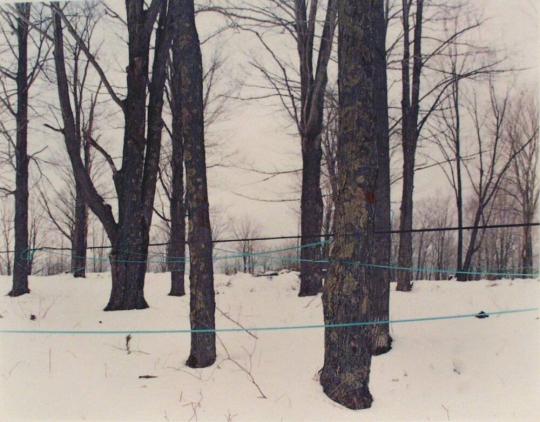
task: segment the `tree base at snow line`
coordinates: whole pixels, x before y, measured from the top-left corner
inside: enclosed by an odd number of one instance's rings
[[[330,363],[326,362],[321,372],[321,376],[320,380],[324,393],[332,400],[350,409],[357,410],[363,409],[371,407],[373,399],[368,387],[369,375],[369,363],[355,364],[343,364],[351,361],[341,358]],[[355,360],[365,359],[366,353],[354,353],[355,356],[350,355],[350,359]]]
[[[145,309],[149,307],[144,297],[143,289],[135,289],[128,285],[124,284],[121,287],[118,282],[113,280],[113,286],[108,304],[104,309],[104,311],[140,310]]]
[[[74,274],[73,272],[73,277],[76,278],[86,278],[86,276],[84,272],[75,272]]]
[[[215,362],[216,361],[216,357],[210,358],[212,357],[209,357],[205,359],[196,358],[195,356],[191,355],[190,355],[186,362],[186,366],[190,367],[191,368],[204,368],[212,366]]]
[[[216,360],[215,335],[213,331],[208,333],[192,333],[191,346],[191,353],[185,364],[191,368],[203,368],[208,367],[214,364]]]
[[[131,303],[119,303],[109,302],[103,311],[113,311],[136,310],[140,310],[149,308],[149,306],[143,297]]]
[[[456,278],[455,276],[456,281],[463,282],[464,282],[468,281],[469,277],[469,274],[462,273],[458,272],[457,274],[456,272]]]
[[[384,354],[388,352],[392,349],[392,345],[393,339],[388,333],[384,332],[377,335],[374,335],[371,352],[373,356],[376,356]]]
[[[314,296],[322,291],[322,273],[320,265],[316,263],[306,261],[311,261],[320,260],[320,250],[313,248],[304,248],[301,252],[300,279],[299,297]]]
[[[26,294],[30,293],[30,289],[26,288],[20,288],[16,289],[12,289],[7,295],[7,296],[12,297],[17,297]]]
[[[142,259],[144,251],[140,251],[137,260],[135,260],[129,256],[124,256],[120,257],[114,252],[110,254],[112,286],[109,302],[103,311],[141,310],[149,307],[144,297],[144,281],[146,270],[146,264],[145,259]]]
[[[315,296],[321,292],[322,288],[322,283],[318,280],[313,280],[310,282],[301,283],[301,284],[298,296],[301,297]]]
[[[396,289],[398,291],[406,292],[410,292],[412,290],[413,284],[411,283],[400,283],[398,282]]]
[[[352,410],[358,410],[370,408],[373,401],[373,399],[367,387],[363,387],[355,389],[348,388],[346,385],[341,387],[337,386],[334,388],[323,388],[323,390],[328,397],[334,401]]]
[[[301,271],[305,271],[300,273],[300,285],[298,297],[315,296],[322,292],[322,274],[319,268],[313,268],[310,266],[301,267]]]
[[[185,291],[184,278],[184,269],[180,270],[171,268],[171,286],[169,296],[183,296],[187,293]]]

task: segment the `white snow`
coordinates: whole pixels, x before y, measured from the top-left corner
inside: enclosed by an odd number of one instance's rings
[[[257,332],[258,341],[244,332],[218,334],[233,359],[247,370],[251,365],[251,375],[267,398],[263,399],[247,373],[227,358],[227,354],[218,342],[218,363],[209,369],[193,370],[183,365],[189,353],[189,334],[132,335],[128,355],[125,335],[38,335],[0,334],[0,420],[94,420],[264,421],[379,421],[396,420],[479,421],[540,420],[540,345],[539,312],[488,317],[392,325],[393,348],[389,353],[373,359],[370,385],[374,400],[371,410],[352,411],[339,406],[324,395],[317,380],[323,357],[323,329],[275,332]],[[145,293],[151,308],[143,311],[103,312],[109,293],[110,279],[108,274],[91,274],[85,281],[67,275],[31,278],[32,293],[19,298],[0,297],[0,329],[124,330],[189,328],[189,298],[167,297],[169,274],[147,274]],[[392,292],[391,318],[396,319],[537,307],[540,301],[540,280],[502,280],[461,283],[452,281],[416,282],[412,293]],[[244,275],[216,276],[218,308],[247,327],[322,323],[321,298],[297,298],[298,279],[294,272],[270,278]],[[217,327],[235,327],[234,323],[217,312]],[[11,283],[8,277],[0,277],[0,291],[7,292]],[[140,375],[151,375],[157,378],[139,379]]]

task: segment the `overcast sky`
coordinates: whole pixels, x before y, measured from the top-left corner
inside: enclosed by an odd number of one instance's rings
[[[517,77],[512,76],[510,83],[526,86],[537,91],[540,59],[539,10],[536,0],[472,0],[472,4],[482,13],[486,20],[479,35],[479,42],[498,50],[508,57],[509,66],[524,69]],[[262,170],[292,169],[301,167],[299,137],[292,135],[293,129],[284,115],[278,111],[278,106],[253,102],[238,107],[236,102],[225,127],[229,145],[239,151],[239,156],[251,165]],[[288,176],[282,176],[263,183],[255,183],[264,176],[228,170],[213,172],[213,185],[217,187],[212,190],[213,197],[223,204],[228,204],[227,210],[232,214],[241,215],[247,212],[262,223],[265,233],[274,235],[292,233],[298,230],[297,215],[293,210],[296,204],[286,203],[259,203],[232,195],[227,191],[236,191],[253,197],[266,198],[293,198],[298,196],[294,179]],[[444,196],[450,194],[448,183],[439,168],[416,173],[415,195],[418,199],[433,196]],[[228,40],[228,44],[234,49],[234,64],[244,69],[251,54],[260,55],[257,42],[252,37],[238,36]],[[392,192],[395,210],[399,209],[400,187],[397,183]],[[222,183],[222,177],[228,177],[227,183]],[[398,168],[400,163],[394,163],[394,167]]]
[[[228,163],[267,171],[296,169],[301,167],[299,141],[290,122],[277,104],[266,101],[229,101],[225,118],[209,130],[208,137],[211,142],[219,143]],[[287,202],[257,202],[240,197],[235,193],[266,199],[282,199],[299,198],[298,179],[293,176],[280,176],[264,182],[265,176],[232,168],[213,168],[209,174],[211,204],[219,208],[226,214],[239,218],[250,217],[259,223],[261,234],[269,235],[294,234],[298,233],[298,204]],[[471,4],[487,19],[478,35],[481,43],[503,52],[512,67],[525,69],[509,82],[538,91],[538,77],[540,60],[539,35],[539,6],[536,0],[471,0]],[[226,59],[220,89],[225,91],[230,84],[256,81],[254,71],[248,64],[253,57],[265,60],[259,45],[252,35],[227,33],[203,49],[206,60],[214,48],[218,48],[222,57]],[[111,32],[111,24],[104,21],[100,35],[107,40],[103,47],[103,61],[116,69],[114,80],[121,84],[125,77],[121,71],[125,66],[125,50],[120,39]],[[435,169],[417,173],[415,188],[416,199],[435,195],[443,196],[450,193],[447,183],[440,169]],[[46,141],[50,146],[51,155],[63,154],[62,140],[53,134],[34,131],[31,135],[31,149],[35,150]],[[101,129],[107,130],[103,139],[109,149],[120,151],[122,132],[109,128],[114,119],[105,119]],[[201,38],[213,31],[218,23],[217,18],[204,16],[197,19]],[[400,186],[395,185],[391,199],[396,202],[395,209],[399,208]],[[124,2],[119,0],[108,2],[121,13]],[[56,93],[49,88],[40,99]],[[241,94],[249,95],[245,88]],[[282,52],[288,47],[283,43]]]

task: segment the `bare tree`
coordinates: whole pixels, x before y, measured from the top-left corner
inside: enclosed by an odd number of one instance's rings
[[[126,5],[126,18],[128,37],[127,97],[122,100],[117,95],[103,70],[83,39],[57,4],[51,5],[54,16],[54,53],[59,95],[62,112],[66,145],[77,183],[82,190],[86,202],[102,223],[112,244],[110,257],[112,274],[112,288],[109,302],[105,310],[141,309],[148,307],[143,292],[150,230],[152,218],[161,143],[163,97],[166,75],[166,64],[172,39],[173,27],[177,21],[178,0],[164,1],[153,0],[146,9],[144,0],[127,0]],[[113,159],[96,143],[92,144],[95,149],[105,156],[111,167],[118,200],[118,222],[115,218],[111,207],[97,191],[80,157],[80,140],[77,132],[74,113],[70,103],[70,95],[65,66],[63,24],[66,27],[93,66],[109,94],[124,114],[124,144],[121,169],[117,170]],[[151,76],[149,71],[150,44],[156,19],[157,23]]]
[[[262,77],[264,86],[256,86],[270,91],[256,98],[276,98],[294,123],[301,139],[302,165],[302,185],[300,202],[301,236],[301,284],[298,296],[309,296],[319,294],[322,284],[320,266],[312,261],[318,260],[321,252],[320,247],[304,247],[317,241],[323,227],[323,199],[321,189],[321,163],[322,155],[321,138],[324,122],[324,111],[325,92],[328,78],[327,73],[331,55],[336,22],[336,0],[329,0],[325,8],[322,28],[319,28],[318,14],[322,7],[318,0],[270,0],[265,4],[245,0],[238,6],[229,6],[220,10],[235,21],[234,25],[253,34],[259,42],[264,52],[268,55],[275,70],[253,58],[252,64]],[[294,64],[289,63],[285,55],[280,55],[279,49],[273,47],[266,36],[274,30],[294,41],[298,55]]]
[[[48,47],[45,38],[40,31],[32,29],[44,25],[41,13],[42,7],[34,8],[37,16],[32,16],[32,7],[30,3],[18,3],[12,6],[7,6],[1,10],[1,18],[9,31],[3,31],[4,40],[9,50],[13,55],[15,66],[0,66],[0,76],[3,93],[1,101],[3,106],[11,115],[15,122],[15,140],[3,122],[1,126],[1,131],[13,148],[15,161],[15,189],[2,188],[3,193],[14,194],[15,204],[15,247],[13,269],[13,286],[8,296],[18,296],[29,292],[28,283],[28,256],[29,252],[28,215],[29,187],[29,164],[32,158],[28,153],[29,90],[42,69],[43,62],[48,53]],[[16,86],[13,91],[8,87],[12,82]],[[8,35],[10,30],[15,35],[15,39]],[[11,103],[15,97],[16,105]]]
[[[97,101],[102,84],[98,83],[97,89],[93,93],[88,91],[92,82],[90,78],[91,63],[84,53],[79,42],[67,39],[65,56],[68,81],[73,105],[74,122],[85,171],[92,176],[92,143],[96,143],[95,120]],[[72,211],[65,210],[65,204],[60,201],[57,205],[68,224],[67,230],[60,228],[60,222],[56,219],[45,194],[41,195],[44,204],[50,219],[71,244],[71,271],[74,277],[85,277],[87,256],[88,212],[88,207],[84,200],[82,187],[78,183],[72,172],[68,172],[67,178],[70,182],[69,193],[73,200],[71,205]],[[71,23],[86,46],[96,55],[96,51],[91,45],[96,26],[100,16],[95,3],[69,4],[69,11]],[[60,130],[49,124],[44,125],[53,130]]]
[[[84,168],[88,174],[92,174],[92,168],[91,144],[98,138],[95,133],[95,118],[97,101],[101,87],[101,83],[99,83],[95,93],[87,95],[89,70],[91,66],[90,59],[83,60],[84,56],[81,46],[78,42],[70,42],[67,47],[69,58],[70,77],[76,130],[78,134],[79,147],[82,152]],[[88,207],[83,197],[82,188],[75,179],[74,227],[71,241],[72,245],[71,271],[75,277],[85,277],[87,249],[88,215]],[[100,17],[96,10],[96,4],[89,3],[78,7],[71,15],[71,22],[85,44],[90,49],[95,29]]]
[[[200,43],[195,22],[194,0],[178,0],[178,25],[173,46],[173,55],[177,54],[179,66],[179,92],[174,92],[181,104],[183,150],[186,173],[186,190],[189,221],[188,240],[190,255],[190,321],[192,330],[213,330],[215,326],[215,302],[212,249],[212,236],[209,213],[204,135],[203,71]],[[191,352],[186,364],[191,367],[208,367],[216,361],[216,337],[214,331],[209,332],[192,332],[191,337]]]
[[[239,239],[238,250],[241,254],[242,264],[243,264],[242,271],[245,273],[249,273],[253,274],[255,270],[256,259],[253,255],[255,251],[255,242],[249,239],[260,236],[260,231],[253,219],[246,215],[236,221],[232,225],[234,237]]]
[[[459,69],[453,73],[446,68],[439,69],[434,63],[435,58],[446,55],[453,45],[467,45],[466,35],[482,26],[482,20],[474,19],[461,24],[455,17],[463,13],[463,4],[443,4],[432,2],[402,0],[403,26],[403,53],[401,63],[402,102],[401,107],[401,138],[403,158],[402,194],[400,210],[400,230],[398,259],[399,267],[412,267],[412,254],[413,198],[415,167],[418,143],[423,129],[430,118],[441,106],[448,94],[449,89],[456,86],[456,81],[469,78],[482,73],[493,71],[498,62],[483,63],[466,71]],[[412,288],[412,271],[400,271],[398,275],[397,290],[409,292]],[[429,28],[429,23],[443,23],[448,21],[458,23],[451,32],[428,34],[425,30]],[[414,15],[414,25],[411,29],[412,10],[413,2],[416,7]],[[434,80],[429,85],[426,70],[430,70],[430,75]],[[426,10],[431,10],[431,14],[427,17]]]
[[[173,296],[185,296],[184,280],[185,270],[186,236],[186,227],[185,223],[187,206],[185,194],[182,129],[181,124],[181,101],[170,92],[179,92],[180,77],[177,73],[180,65],[180,57],[173,52],[169,61],[166,96],[167,101],[171,114],[171,127],[165,126],[171,140],[171,146],[163,149],[163,158],[158,171],[158,200],[160,204],[159,209],[155,208],[155,212],[164,223],[167,228],[169,240],[167,251],[168,269],[171,273],[171,289],[169,294]],[[205,130],[207,130],[224,115],[226,100],[228,96],[216,90],[216,85],[220,78],[220,73],[223,63],[219,55],[214,54],[203,76],[203,101]],[[219,159],[217,163],[209,164],[207,168],[221,164]],[[162,200],[159,192],[163,192],[166,202]],[[207,150],[217,145],[207,145]],[[230,88],[229,93],[234,88]]]
[[[469,17],[465,16],[466,9],[458,12],[449,20],[444,20],[445,35],[448,40],[445,54],[441,58],[441,67],[451,78],[448,94],[441,102],[441,106],[434,120],[437,126],[429,130],[445,160],[439,163],[454,192],[457,214],[458,229],[457,250],[457,263],[456,268],[458,273],[462,270],[463,262],[464,233],[463,226],[463,168],[462,161],[473,158],[462,155],[462,121],[461,111],[463,99],[463,81],[468,80],[474,80],[494,74],[499,71],[495,66],[497,61],[496,57],[491,49],[477,45],[472,42],[463,42],[450,36],[458,32],[462,25],[461,21]]]
[[[457,275],[458,280],[464,281],[470,278],[468,274],[473,263],[474,256],[481,246],[484,230],[479,228],[480,224],[487,224],[490,220],[493,208],[489,206],[500,191],[504,178],[517,156],[534,141],[533,137],[522,143],[519,147],[509,154],[505,154],[505,131],[509,117],[509,91],[502,98],[497,95],[492,77],[489,81],[489,102],[487,111],[482,112],[481,107],[478,101],[476,91],[468,109],[473,125],[477,150],[474,168],[471,162],[465,162],[464,166],[471,186],[474,192],[472,217],[473,221],[462,269]]]
[[[410,7],[412,2],[403,0],[403,31],[404,35],[403,43],[402,78],[402,136],[403,160],[403,189],[400,218],[400,230],[404,230],[400,235],[399,258],[399,266],[405,266],[410,267],[412,263],[412,236],[407,231],[412,229],[413,205],[413,194],[414,160],[416,152],[418,137],[417,123],[419,114],[420,88],[420,79],[422,68],[422,33],[424,0],[416,0],[416,8],[413,47],[413,53],[412,80],[411,82],[410,62],[411,58],[410,49]],[[397,286],[398,290],[407,291],[412,288],[410,272],[405,271],[400,274]]]
[[[505,136],[508,140],[510,146],[505,153],[509,159],[514,158],[506,176],[502,188],[513,200],[514,209],[521,217],[520,222],[524,224],[522,237],[521,254],[521,272],[527,274],[533,272],[533,244],[533,229],[530,225],[538,208],[540,189],[538,181],[539,147],[538,103],[532,93],[523,93],[510,103],[510,116],[507,123]]]
[[[519,271],[515,263],[519,262],[519,248],[521,240],[520,232],[514,228],[504,227],[494,230],[487,230],[482,234],[482,238],[480,246],[473,260],[473,266],[480,274],[477,275],[479,279],[482,270],[491,273],[486,276],[490,279],[499,278],[503,278],[505,273],[515,273]],[[506,193],[505,184],[504,179],[501,183],[501,187],[489,205],[489,211],[486,213],[490,215],[490,224],[507,224],[512,222],[521,223],[521,217],[513,205],[514,199]],[[471,201],[468,205],[472,205],[474,210],[475,203]]]
[[[171,289],[169,294],[175,296],[181,296],[185,295],[184,279],[185,271],[186,227],[186,212],[184,192],[184,147],[182,121],[182,99],[181,94],[182,86],[180,69],[182,60],[180,47],[178,41],[173,44],[172,51],[172,59],[170,69],[170,90],[172,94],[168,96],[172,117],[172,129],[170,134],[172,146],[170,162],[171,175],[168,193],[170,208],[170,237],[167,257],[174,257],[168,265],[171,272]]]

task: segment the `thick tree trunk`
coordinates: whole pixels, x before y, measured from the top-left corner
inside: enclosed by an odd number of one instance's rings
[[[375,272],[369,265],[374,261],[375,195],[377,184],[377,169],[378,163],[377,146],[381,135],[376,110],[381,101],[377,96],[384,95],[378,88],[377,59],[379,40],[384,27],[380,25],[384,11],[383,0],[369,0],[358,2],[339,0],[339,95],[340,125],[338,143],[339,190],[335,213],[335,238],[331,253],[329,273],[323,292],[323,301],[325,325],[371,321],[373,307],[370,294],[374,290],[373,283],[378,282]],[[371,330],[366,327],[325,328],[325,357],[320,380],[324,391],[330,398],[347,407],[354,409],[371,407],[372,397],[368,389],[372,343]]]
[[[321,291],[322,283],[322,275],[320,264],[312,261],[320,260],[321,254],[321,250],[320,246],[308,246],[321,240],[317,235],[321,233],[323,216],[323,203],[320,185],[322,151],[319,132],[314,138],[305,136],[302,140],[302,156],[303,160],[302,179],[301,210],[301,267],[299,296],[312,296],[317,294]]]
[[[186,364],[191,367],[206,367],[212,365],[216,358],[215,327],[215,299],[213,273],[212,244],[212,235],[209,214],[204,136],[203,87],[203,74],[201,50],[195,21],[193,0],[180,0],[180,13],[177,38],[174,43],[181,60],[179,72],[181,80],[182,128],[184,144],[184,156],[186,171],[186,187],[189,221],[188,239],[190,254],[190,321],[192,330],[211,330],[207,332],[194,332],[191,336],[191,352]]]
[[[15,237],[15,245],[12,288],[8,296],[19,296],[30,292],[28,285],[29,266],[28,225],[28,198],[29,158],[27,152],[28,124],[28,77],[27,73],[28,37],[29,28],[28,23],[31,7],[30,3],[22,3],[15,6],[24,18],[17,17],[18,64],[16,80],[17,84],[16,136],[16,149],[15,154],[16,158],[15,203],[15,219],[14,223]]]
[[[112,290],[105,311],[140,309],[148,307],[143,294],[148,244],[149,220],[145,215],[145,210],[143,186],[145,155],[146,133],[146,98],[148,70],[148,44],[137,30],[132,29],[129,36],[130,54],[127,72],[127,96],[125,102],[124,116],[125,124],[122,167],[116,176],[119,209],[118,214],[118,234],[110,256],[112,276]],[[128,14],[135,12],[128,7]]]
[[[374,58],[376,62],[377,89],[380,94],[376,99],[379,103],[376,108],[379,134],[377,138],[378,168],[377,186],[375,197],[375,230],[380,233],[376,234],[375,251],[375,263],[382,266],[389,266],[391,261],[391,244],[392,240],[391,229],[390,167],[390,147],[388,111],[387,67],[386,56],[386,30],[377,37],[377,52]],[[390,282],[391,274],[388,268],[377,268],[372,291],[369,295],[374,298],[370,301],[372,308],[370,312],[376,320],[389,321],[390,291]],[[392,338],[389,333],[389,324],[372,325],[372,354],[377,355],[385,353],[391,349]],[[385,14],[380,14],[376,16],[383,21],[376,23],[386,29]]]
[[[121,230],[117,241],[113,246],[109,257],[111,266],[112,283],[112,287],[109,301],[104,310],[109,311],[139,309],[144,309],[148,307],[144,297],[144,281],[146,270],[146,263],[148,248],[148,232],[142,223],[137,224],[135,223]],[[140,217],[139,221],[144,220]]]

